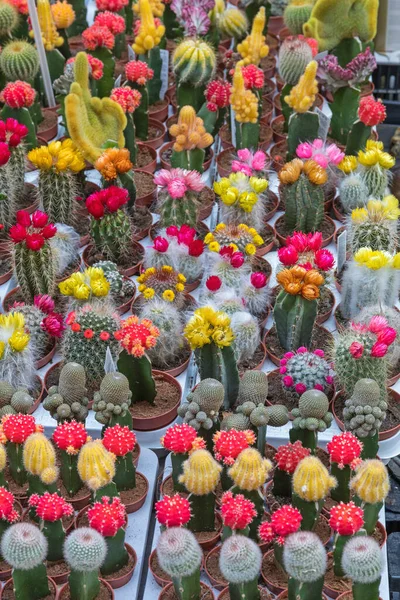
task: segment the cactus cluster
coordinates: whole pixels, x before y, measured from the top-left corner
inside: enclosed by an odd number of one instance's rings
[[[34,400],[27,390],[22,388],[18,389],[5,380],[0,380],[0,415],[1,417],[7,414],[18,413],[27,414],[34,404]]]
[[[86,377],[85,370],[82,365],[72,362],[68,362],[61,369],[58,385],[50,387],[48,391],[48,395],[43,404],[45,409],[49,411],[53,417],[60,423],[65,421],[76,420],[84,423],[88,413],[88,402],[86,384]]]
[[[114,372],[110,372],[105,375],[101,381],[99,391],[94,393],[93,400],[93,408],[96,420],[102,424],[111,426],[117,423],[124,424],[126,420],[129,425],[131,422],[129,411],[129,407],[131,404],[132,392],[130,391],[128,379],[122,373]]]

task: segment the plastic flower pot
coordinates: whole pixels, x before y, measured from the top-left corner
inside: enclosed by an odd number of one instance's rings
[[[149,173],[154,173],[156,169],[157,163],[157,151],[153,148],[147,144],[142,143],[138,142],[137,144],[139,155],[142,151],[146,150],[151,154],[151,160],[146,165],[142,165],[137,167],[133,166],[133,171],[140,170],[145,171]]]
[[[141,431],[151,431],[165,427],[174,421],[177,416],[178,408],[181,402],[182,389],[178,381],[172,376],[163,372],[153,370],[153,375],[161,378],[167,381],[179,390],[179,398],[174,406],[154,416],[144,417],[135,416],[134,411],[135,404],[131,406],[131,411],[133,423],[133,429]],[[156,402],[157,404],[157,397]]]
[[[68,596],[69,588],[69,584],[67,583],[64,585],[58,590],[56,600],[67,600]],[[109,600],[114,600],[115,596],[112,588],[110,584],[106,581],[102,579],[100,579],[101,585],[106,588],[109,594]]]
[[[13,591],[13,582],[12,578],[7,580],[4,586],[0,592],[0,600],[4,599],[6,596],[15,598]],[[50,590],[50,596],[47,597],[52,600],[58,598],[57,591],[56,583],[52,578],[48,577],[48,581]]]

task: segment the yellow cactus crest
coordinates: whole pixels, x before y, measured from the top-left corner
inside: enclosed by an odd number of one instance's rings
[[[4,471],[4,470],[6,466],[7,456],[6,449],[3,443],[0,443],[0,472]]]
[[[251,491],[259,489],[265,482],[272,467],[272,463],[267,459],[262,457],[260,453],[254,448],[247,448],[240,453],[232,467],[229,469],[228,473],[235,485],[244,490]]]
[[[96,490],[110,483],[113,479],[115,475],[115,455],[107,451],[100,440],[88,441],[81,449],[78,458],[77,466],[79,475],[83,482],[87,484],[90,489]]]
[[[384,464],[378,459],[364,460],[357,470],[355,475],[350,482],[350,487],[359,498],[365,503],[372,504],[383,502],[388,494],[390,487],[389,479],[387,470]]]
[[[37,10],[39,23],[42,35],[43,43],[46,51],[51,51],[60,46],[64,43],[64,39],[58,34],[51,9],[49,0],[37,0]],[[29,34],[33,39],[33,30]]]
[[[258,117],[258,100],[256,95],[250,90],[246,89],[242,72],[242,68],[240,66],[236,66],[233,78],[233,84],[230,99],[232,108],[235,112],[235,118],[238,122],[251,123],[257,123]]]
[[[23,461],[25,469],[32,475],[38,476],[42,477],[43,472],[46,480],[48,473],[45,472],[50,470],[53,475],[56,471],[55,465],[56,455],[55,450],[52,444],[43,433],[37,432],[29,436],[25,442],[23,448]],[[50,481],[44,481],[45,484]]]
[[[140,27],[138,35],[136,36],[132,47],[136,54],[144,54],[155,47],[158,46],[165,33],[165,27],[162,25],[156,26],[153,15],[152,8],[149,0],[139,0]]]
[[[265,37],[263,34],[266,18],[265,11],[265,7],[261,7],[254,18],[252,26],[251,32],[242,42],[238,44],[237,49],[243,59],[236,64],[240,66],[244,66],[251,64],[258,66],[261,60],[269,55],[269,48],[265,41]]]
[[[205,149],[213,143],[213,139],[212,135],[206,132],[202,119],[196,116],[196,112],[192,106],[188,105],[181,107],[178,118],[178,123],[171,126],[169,130],[172,137],[176,137],[173,149],[178,152],[185,150],[191,150],[196,148]]]
[[[307,66],[297,85],[293,87],[289,95],[285,97],[285,102],[298,113],[306,113],[314,104],[316,95],[318,92],[318,85],[316,80],[316,76],[318,65],[317,61],[311,61]]]
[[[222,468],[214,459],[208,450],[200,449],[192,452],[190,456],[183,464],[183,473],[178,480],[185,486],[188,491],[196,496],[201,496],[206,495],[214,491],[219,481]]]
[[[294,492],[302,499],[311,502],[316,502],[325,498],[331,489],[336,487],[337,483],[336,479],[330,475],[327,469],[319,459],[313,456],[309,456],[300,461],[293,475],[292,484]]]

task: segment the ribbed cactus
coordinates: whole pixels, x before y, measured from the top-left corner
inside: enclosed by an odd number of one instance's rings
[[[261,567],[262,558],[262,554],[258,545],[252,540],[243,535],[232,535],[224,541],[221,550],[219,564],[223,577],[229,582],[229,592],[231,600],[259,600],[261,597],[258,587],[258,580]]]
[[[0,3],[0,38],[9,37],[12,31],[17,27],[19,18],[17,9],[11,4],[4,1]]]
[[[177,100],[179,108],[189,104],[198,112],[204,101],[204,92],[206,84],[212,79],[216,66],[216,59],[215,54],[211,46],[205,41],[193,39],[186,39],[179,44],[174,52],[172,60],[173,68],[177,81]]]
[[[112,426],[116,424],[132,426],[132,419],[128,409],[131,403],[132,392],[130,392],[128,379],[121,373],[114,372],[106,374],[101,382],[99,391],[95,393],[93,399],[94,401],[93,408],[96,420],[101,423],[108,426]]]
[[[372,538],[365,536],[357,536],[349,540],[343,551],[342,564],[344,573],[352,582],[352,594],[354,600],[376,600],[379,596],[379,591],[382,569],[383,571],[382,553],[378,543]]]
[[[234,346],[234,350],[237,361],[241,362],[249,360],[253,357],[260,343],[260,334],[258,321],[248,312],[243,311],[234,314],[231,319],[231,324],[232,330],[235,336]]]
[[[50,440],[47,439],[43,433],[37,432],[29,436],[25,442],[23,448],[23,461],[26,472],[29,485],[28,494],[30,496],[35,493],[42,494],[47,491],[53,493],[57,491],[57,480],[59,472],[56,466],[56,457],[55,450]]]
[[[283,560],[285,569],[289,576],[288,600],[320,600],[322,596],[322,590],[324,581],[324,577],[327,566],[327,558],[325,549],[320,539],[316,534],[309,532],[301,531],[290,535],[286,538],[283,553]]]
[[[369,196],[369,191],[360,173],[351,173],[342,180],[339,186],[340,201],[346,214],[350,214],[355,209],[365,206],[366,203]]]
[[[77,466],[79,475],[82,481],[92,490],[95,501],[106,495],[112,497],[119,495],[113,480],[115,473],[115,455],[107,451],[100,440],[89,441],[82,446],[78,458]]]
[[[309,0],[291,0],[284,10],[284,22],[285,24],[293,35],[298,35],[303,34],[303,25],[309,20],[313,6],[313,2]]]
[[[179,416],[183,418],[185,424],[186,422],[197,431],[199,436],[203,437],[206,440],[208,449],[212,452],[212,438],[213,434],[219,427],[219,415],[224,399],[224,390],[223,386],[219,381],[209,378],[201,380],[192,392],[188,394],[186,401],[178,409]]]
[[[57,492],[52,494],[46,492],[42,495],[34,494],[30,496],[28,504],[31,509],[32,516],[39,522],[39,526],[48,541],[46,558],[50,561],[58,561],[63,559],[63,546],[66,534],[62,521],[63,516],[72,516],[74,512],[72,505],[65,501]]]
[[[354,500],[356,505],[361,507],[364,512],[365,529],[368,535],[372,535],[376,525],[380,511],[386,498],[390,488],[388,473],[386,466],[379,459],[371,459],[365,461],[360,465],[350,483],[350,488],[355,494]]]
[[[2,557],[12,566],[13,588],[16,600],[37,600],[47,597],[50,593],[47,576],[46,568],[43,562],[45,560],[47,552],[47,542],[43,533],[34,525],[27,523],[20,523],[12,526],[7,530],[3,536],[1,543]]]
[[[351,238],[351,244],[352,252],[355,253],[361,248],[370,247],[373,251],[380,250],[392,252],[394,249],[393,235],[389,227],[384,223],[379,223],[367,222],[359,225],[353,230]]]
[[[4,74],[7,81],[14,81],[18,80],[32,82],[39,70],[39,59],[37,51],[33,45],[23,40],[16,40],[10,42],[3,47],[0,59],[0,69]]]
[[[286,89],[286,93],[285,95],[289,93],[292,86],[296,85],[303,74],[306,66],[312,59],[312,51],[310,46],[307,42],[296,37],[289,37],[284,40],[280,48],[279,55],[279,74],[287,86],[291,87]]]
[[[218,27],[222,34],[230,38],[234,38],[237,40],[241,40],[245,35],[248,29],[249,24],[245,13],[235,8],[228,8],[222,12],[218,20]]]
[[[0,410],[5,414],[11,414],[12,410],[18,413],[27,414],[34,402],[33,398],[26,390],[14,388],[7,380],[0,380]]]
[[[290,438],[292,442],[300,440],[304,447],[308,447],[314,453],[317,446],[317,438],[318,432],[323,432],[329,427],[333,419],[332,414],[328,411],[329,407],[329,401],[326,395],[322,392],[316,389],[310,389],[303,393],[299,399],[298,408],[294,408],[291,413],[293,419],[292,428],[290,432]]]
[[[179,600],[200,600],[201,595],[200,580],[200,567],[202,560],[202,551],[194,535],[188,530],[182,527],[172,527],[165,530],[161,535],[157,545],[157,555],[160,566],[172,579],[176,595]]]
[[[154,298],[150,301],[145,303],[140,312],[140,318],[150,320],[160,333],[155,347],[148,349],[147,353],[154,369],[165,369],[169,366],[177,363],[177,359],[181,353],[183,348],[182,332],[183,328],[182,319],[178,308],[172,303],[167,303],[161,299]]]
[[[99,570],[105,559],[107,551],[106,543],[102,535],[93,529],[88,527],[82,527],[73,531],[67,538],[64,547],[64,557],[71,569],[68,581],[69,585],[71,600],[95,600],[100,592]]]
[[[50,412],[52,417],[56,419],[58,423],[73,420],[79,421],[84,423],[88,413],[88,402],[86,384],[86,375],[83,366],[77,363],[72,362],[68,362],[61,369],[58,386],[49,387],[48,394],[43,403],[44,408]]]
[[[23,444],[36,430],[36,425],[34,417],[30,415],[14,414],[8,414],[3,417],[2,422],[3,432],[7,441],[7,454],[9,458],[10,472],[12,479],[20,486],[24,485],[27,481],[27,473],[24,466],[23,455]],[[1,452],[1,462],[6,459],[5,453]]]
[[[303,518],[301,524],[302,530],[311,530],[314,528],[320,513],[325,499],[331,488],[335,487],[337,483],[335,478],[329,475],[329,472],[319,459],[313,456],[309,456],[302,459],[298,465],[293,475],[292,484],[293,491],[292,496],[293,505],[301,512]]]

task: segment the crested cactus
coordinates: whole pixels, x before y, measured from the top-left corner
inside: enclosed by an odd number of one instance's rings
[[[132,426],[132,418],[129,411],[129,407],[131,404],[132,393],[129,388],[129,380],[121,373],[116,372],[106,373],[101,382],[99,391],[94,393],[93,400],[93,408],[96,420],[104,425],[111,427],[115,424]]]
[[[300,440],[304,447],[308,447],[314,453],[317,446],[317,438],[318,432],[324,432],[331,424],[334,416],[328,411],[329,407],[329,401],[326,395],[321,391],[317,389],[310,389],[303,393],[299,399],[298,408],[294,408],[291,412],[292,417],[294,418],[290,432],[290,439],[292,442]]]
[[[289,576],[288,600],[320,600],[322,596],[322,592],[325,574],[327,566],[327,558],[325,549],[321,541],[317,535],[311,532],[301,531],[290,535],[286,539],[283,554],[283,561],[285,569]]]
[[[298,35],[303,34],[303,26],[310,18],[313,6],[312,0],[290,0],[285,9],[283,15],[285,24],[293,35]]]
[[[379,592],[382,569],[383,571],[382,553],[378,544],[373,538],[365,536],[356,536],[347,543],[343,551],[342,564],[344,574],[352,581],[352,594],[354,600],[374,600],[379,597]]]
[[[121,427],[118,423],[112,427],[108,427],[105,431],[103,437],[103,444],[105,448],[116,456],[114,482],[119,492],[125,490],[133,490],[136,486],[136,469],[133,460],[133,451],[136,445],[136,435],[126,426]]]
[[[325,499],[331,489],[335,487],[337,483],[335,478],[331,476],[326,468],[319,459],[313,456],[307,456],[299,462],[293,475],[292,484],[293,491],[292,496],[293,505],[301,512],[303,518],[301,525],[301,530],[312,530],[315,526],[323,505]]]
[[[261,597],[258,587],[258,580],[261,567],[262,557],[261,551],[256,543],[252,540],[243,535],[232,535],[225,540],[221,548],[220,559],[219,563],[222,574],[229,584],[229,593],[232,600],[240,599],[247,600],[259,600]]]
[[[172,59],[172,64],[177,82],[177,99],[178,107],[181,108],[186,105],[191,105],[197,111],[200,109],[204,101],[204,93],[206,85],[210,82],[214,74],[216,66],[216,59],[215,54],[211,46],[205,41],[193,39],[185,39],[175,49]]]
[[[350,483],[350,489],[355,493],[354,500],[355,504],[363,509],[364,513],[365,529],[368,535],[372,535],[378,520],[379,513],[388,494],[390,487],[388,472],[386,467],[379,459],[370,459],[361,463]]]
[[[47,542],[45,536],[35,525],[27,523],[19,523],[10,527],[5,533],[1,542],[1,553],[4,558],[12,567],[13,587],[16,600],[37,600],[47,597],[50,593],[44,561],[47,553]]]
[[[44,408],[50,412],[52,417],[56,419],[58,423],[74,420],[84,423],[88,413],[88,402],[86,384],[86,375],[83,366],[73,362],[68,362],[61,369],[58,386],[52,386],[48,391],[48,395],[43,404]]]
[[[56,465],[56,457],[55,450],[50,440],[47,439],[43,433],[37,432],[29,436],[26,440],[23,447],[23,461],[24,467],[27,473],[27,478],[29,485],[27,493],[29,497],[34,494],[43,494],[46,492],[57,493],[57,482],[59,471]]]
[[[78,458],[77,467],[80,478],[93,492],[93,498],[95,501],[99,500],[105,495],[110,497],[114,497],[118,495],[116,486],[113,482],[115,474],[115,463],[116,457],[105,448],[99,439],[94,441],[88,441],[81,447]]]
[[[201,595],[200,580],[200,568],[202,560],[202,551],[194,535],[187,529],[180,527],[172,527],[167,529],[161,534],[157,547],[157,555],[160,566],[172,579],[176,595],[179,600],[200,600]]]
[[[57,426],[53,434],[53,441],[59,452],[61,461],[60,472],[61,478],[66,490],[67,495],[73,496],[82,488],[83,483],[79,476],[77,467],[78,455],[80,449],[86,442],[88,436],[83,424],[75,421],[67,421]]]
[[[36,494],[32,494],[29,499],[28,504],[36,519],[39,523],[40,528],[47,540],[47,553],[46,558],[50,561],[57,561],[63,559],[63,546],[66,534],[62,521],[63,516],[72,516],[74,512],[72,505],[67,502],[57,493],[51,494],[47,492],[42,495]]]
[[[70,590],[71,600],[95,600],[100,592],[99,569],[103,563],[106,557],[107,549],[106,543],[102,535],[93,529],[88,527],[82,527],[75,530],[68,536],[64,545],[64,557],[71,569],[68,581]]]

